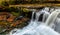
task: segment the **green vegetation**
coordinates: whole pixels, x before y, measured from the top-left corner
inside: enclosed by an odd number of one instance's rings
[[[8,2],[4,1],[0,4],[3,6],[9,6]]]
[[[15,16],[19,16],[20,13],[19,12],[15,13],[17,12],[10,12]]]

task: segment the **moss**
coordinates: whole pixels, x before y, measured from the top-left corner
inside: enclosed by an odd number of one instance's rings
[[[15,16],[19,16],[21,14],[19,12],[15,13],[17,12],[10,12]]]

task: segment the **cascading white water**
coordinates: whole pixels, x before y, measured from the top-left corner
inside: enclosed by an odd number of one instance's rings
[[[45,26],[47,25],[41,22],[38,22],[39,17],[43,12],[42,11],[36,12],[35,11],[32,13],[32,17],[31,22],[28,23],[30,24],[22,29],[15,29],[17,30],[14,34],[12,30],[10,33],[10,35],[58,35],[60,34],[54,31],[54,30],[47,26]],[[33,17],[34,13],[36,13],[36,17],[35,21],[33,21]]]
[[[46,25],[51,26],[53,25],[53,23],[57,17],[59,13],[55,11],[56,12],[52,12],[50,16],[48,18],[46,22]]]
[[[49,7],[45,7],[44,10],[41,11],[44,13],[43,17],[42,22],[45,22],[48,17],[50,14],[48,11],[49,11]]]
[[[40,14],[40,12],[34,12],[33,10],[32,17],[31,21],[28,26],[23,28],[21,32],[21,34],[25,34],[24,33],[29,31],[35,28],[39,25],[41,24],[37,24]],[[34,13],[36,13],[36,17],[35,21],[33,21]],[[11,35],[12,35],[12,34],[11,33]]]

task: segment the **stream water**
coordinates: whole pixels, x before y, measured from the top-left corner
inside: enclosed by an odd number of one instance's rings
[[[45,10],[40,10],[39,12],[34,11],[32,12],[32,18],[31,18],[31,21],[29,22],[29,25],[23,28],[23,29],[15,29],[11,31],[11,32],[9,33],[10,35],[59,35],[60,34],[54,31],[53,29],[48,26],[49,24],[48,23],[50,23],[50,21],[48,21],[48,20],[50,20],[51,18],[48,18],[48,16],[51,17],[50,13],[48,11],[46,7]],[[43,16],[42,22],[37,20],[39,20],[39,17],[43,13],[45,14]],[[34,13],[36,13],[35,21],[33,18],[34,17]],[[45,18],[48,18],[47,21],[46,20]],[[46,25],[44,21],[46,21]],[[52,14],[53,15],[53,14]],[[55,16],[54,16],[55,17]],[[52,18],[53,19],[53,18]],[[54,20],[53,20],[54,21]]]

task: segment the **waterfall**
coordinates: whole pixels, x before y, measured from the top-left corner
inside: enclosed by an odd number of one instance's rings
[[[43,17],[42,22],[45,22],[48,17],[50,14],[48,11],[49,11],[49,7],[45,7],[41,12],[45,13],[44,14]]]
[[[46,21],[46,25],[47,25],[51,27],[54,25],[54,21],[55,21],[59,13],[60,12],[55,11],[51,13],[49,17],[48,17]]]
[[[31,21],[35,20],[33,19],[35,11],[37,10],[33,9],[31,10],[33,11],[32,14]]]
[[[56,17],[59,14],[56,12],[56,13],[54,12],[55,14],[52,13],[51,15],[49,15],[48,19],[47,19],[46,24],[38,21],[40,15],[43,13],[46,13],[47,14],[46,11],[43,10],[42,11],[36,12],[36,11],[34,11],[32,12],[32,18],[31,18],[31,21],[29,22],[29,25],[23,28],[23,29],[16,29],[16,30],[13,30],[10,32],[10,35],[59,35],[59,33],[55,32],[54,30],[47,25],[50,25],[50,22],[51,22],[55,20],[49,21],[50,19],[53,19],[53,17]],[[36,13],[36,19],[33,21],[34,13]],[[13,31],[17,31],[14,34]],[[51,15],[54,15],[54,16],[52,16],[52,18],[51,18]],[[55,15],[56,14],[56,16]],[[55,19],[55,18],[54,19]]]

